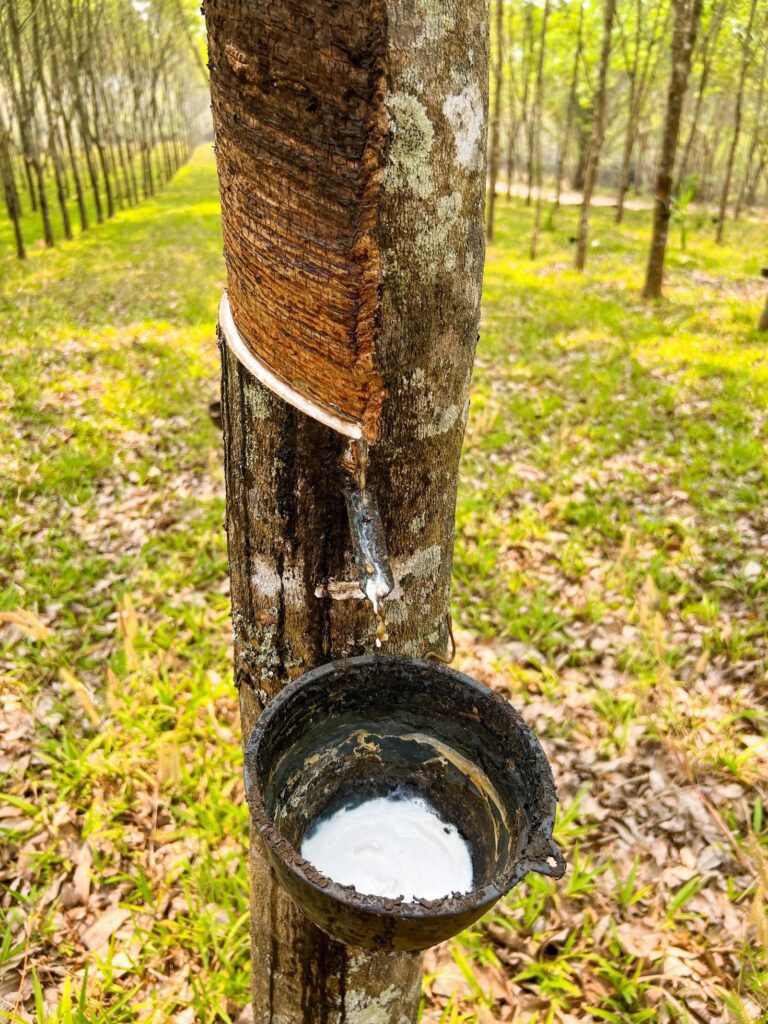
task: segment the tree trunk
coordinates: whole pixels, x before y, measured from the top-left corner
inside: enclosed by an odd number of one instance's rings
[[[702,64],[702,69],[695,101],[690,127],[680,163],[676,180],[675,191],[679,192],[684,181],[688,170],[693,143],[697,132],[702,105],[713,63],[713,52],[719,35],[727,3],[727,0],[721,0],[711,15],[706,35],[702,39],[700,56]]]
[[[761,63],[757,97],[755,103],[754,120],[743,178],[734,213],[734,219],[738,220],[744,205],[752,205],[754,201],[754,185],[752,171],[756,155],[761,142],[761,137],[764,129],[763,114],[766,79],[766,74],[768,70],[768,44],[763,48],[763,57]],[[768,16],[767,14],[764,28],[768,28]]]
[[[589,211],[593,192],[596,184],[605,129],[607,94],[607,77],[610,60],[613,24],[616,12],[616,0],[605,0],[603,35],[597,90],[595,100],[595,110],[585,173],[575,263],[576,269],[583,270],[585,265],[588,234]]]
[[[11,155],[11,144],[9,134],[4,124],[0,121],[0,177],[2,181],[5,201],[8,215],[13,225],[17,256],[20,260],[26,258],[26,251],[21,226],[21,208]],[[3,113],[0,109],[0,117]]]
[[[391,653],[420,654],[446,647],[457,476],[478,322],[483,258],[487,28],[484,0],[469,0],[445,13],[386,0],[250,0],[206,0],[214,120],[230,298],[234,319],[248,343],[277,322],[301,348],[319,332],[322,365],[349,344],[368,361],[375,397],[367,427],[372,443],[368,477],[379,500],[397,587],[387,606]],[[340,581],[355,579],[341,488],[343,439],[268,393],[224,348],[222,384],[236,683],[239,687],[244,739],[263,706],[288,680],[330,659],[372,651],[374,628],[369,604],[345,597]],[[411,1024],[419,1005],[421,956],[349,950],[311,925],[277,884],[253,836],[251,853],[254,1024]]]
[[[486,212],[486,239],[492,243],[494,236],[494,219],[496,200],[496,192],[500,155],[500,132],[503,82],[503,33],[504,29],[503,18],[504,5],[502,0],[495,0],[495,21],[496,49],[493,67],[493,78],[494,88],[492,112],[490,122],[488,193]]]
[[[649,252],[645,284],[643,294],[645,298],[657,298],[661,296],[664,263],[671,210],[671,196],[672,176],[679,135],[682,106],[687,87],[693,49],[701,18],[702,0],[673,0],[674,20],[672,47],[672,63],[661,151],[658,164],[652,236]]]
[[[532,116],[529,106],[530,82],[530,72],[533,65],[534,31],[532,7],[530,2],[526,2],[524,8],[523,76],[524,82],[522,101],[522,120],[526,142],[527,187],[526,202],[527,207],[531,204],[533,183],[533,133]]]
[[[32,213],[37,212],[38,208],[37,196],[32,175],[32,169],[27,159],[22,157],[24,168],[24,179],[28,196],[30,201],[30,209]]]
[[[646,41],[646,52],[641,63],[640,55],[644,32],[643,12],[644,8],[642,0],[636,0],[636,17],[637,21],[634,44],[634,54],[630,69],[627,62],[627,72],[630,78],[630,90],[628,106],[627,128],[623,147],[616,208],[615,222],[619,224],[623,222],[625,200],[630,184],[630,175],[635,144],[645,105],[649,85],[653,80],[657,60],[652,61],[653,54],[658,52],[658,42],[666,33],[670,10],[660,3],[657,7],[655,20],[651,30],[650,39]],[[663,12],[665,21],[659,24]]]
[[[32,37],[35,65],[37,72],[37,81],[42,97],[48,135],[48,149],[53,166],[57,197],[65,238],[71,241],[72,235],[62,163],[60,156],[56,134],[56,124],[50,92],[46,78],[40,34],[40,27],[37,7],[32,10]],[[52,87],[56,88],[57,83],[53,82]]]
[[[555,193],[554,208],[559,209],[561,199],[562,183],[573,126],[578,97],[577,93],[578,89],[579,67],[581,62],[583,47],[583,28],[585,9],[585,2],[581,0],[579,11],[576,43],[566,109],[566,121],[564,135],[559,149],[555,177]]]
[[[622,159],[619,176],[615,222],[619,225],[623,219],[625,197],[629,183],[631,160],[639,117],[638,101],[638,76],[643,23],[642,19],[643,7],[641,0],[636,0],[634,47],[632,61],[628,59],[623,29],[621,25],[622,35],[622,48],[624,52],[625,70],[629,79],[629,92],[627,104],[627,124],[622,152]]]
[[[510,55],[507,95],[508,100],[506,154],[505,158],[506,178],[506,199],[511,198],[516,156],[516,142],[519,126],[516,110],[517,105],[516,100],[514,46],[514,25],[515,11],[514,6],[510,4],[508,12],[508,21],[507,44]]]
[[[545,0],[542,15],[540,38],[538,54],[534,106],[535,130],[535,178],[537,191],[534,218],[534,223],[530,243],[529,255],[532,260],[536,258],[540,231],[542,200],[542,119],[543,97],[544,65],[546,50],[546,35],[550,9],[550,0]]]
[[[768,331],[768,296],[766,296],[766,301],[762,313],[758,322],[758,330],[763,331]]]
[[[728,153],[724,178],[720,198],[716,231],[716,240],[718,244],[722,243],[725,223],[726,211],[730,190],[736,151],[738,146],[741,128],[744,91],[748,69],[752,56],[752,32],[757,4],[757,0],[751,0],[748,22],[742,41],[742,56],[738,87],[734,105],[733,128]]]
[[[46,31],[49,43],[49,50],[48,57],[50,64],[51,76],[54,83],[54,89],[58,89],[58,107],[57,111],[59,120],[62,125],[67,154],[75,190],[79,218],[82,232],[88,228],[88,222],[82,183],[79,172],[73,138],[70,112],[64,110],[62,98],[63,89],[60,76],[57,55],[56,38],[54,32],[49,0],[44,0],[43,6],[45,17]]]
[[[43,231],[43,239],[46,247],[53,247],[55,243],[46,191],[42,165],[37,159],[32,162],[32,169],[35,177],[38,199],[38,204],[41,216],[41,220]]]

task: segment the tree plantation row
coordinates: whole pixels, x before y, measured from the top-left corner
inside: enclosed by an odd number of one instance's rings
[[[650,298],[660,294],[669,219],[683,222],[693,199],[713,205],[712,230],[717,241],[722,241],[728,215],[737,219],[747,207],[765,206],[768,193],[768,130],[766,77],[768,73],[768,4],[753,0],[492,0],[492,52],[487,235],[492,240],[495,202],[504,176],[507,194],[519,189],[536,209],[530,248],[532,258],[536,255],[545,182],[551,185],[553,205],[556,209],[567,186],[583,194],[581,223],[576,244],[576,266],[583,269],[587,254],[589,209],[596,187],[614,192],[616,222],[621,223],[627,197],[633,193],[651,195],[655,206],[645,292]]]
[[[190,127],[203,95],[205,70],[195,44],[189,16],[179,0],[5,0],[0,5],[0,173],[6,210],[12,223],[17,256],[23,259],[32,235],[52,247],[59,237],[71,238],[78,223],[81,231],[152,194],[186,161],[192,146]],[[23,218],[34,213],[31,228]]]

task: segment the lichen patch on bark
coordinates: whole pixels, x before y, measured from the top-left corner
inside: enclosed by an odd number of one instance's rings
[[[461,90],[446,97],[442,109],[452,128],[455,142],[455,159],[457,164],[465,168],[477,166],[483,159],[483,143],[485,127],[485,112],[483,99],[478,83],[473,81],[465,85]]]
[[[430,167],[430,156],[434,139],[434,129],[424,106],[415,96],[404,93],[397,93],[388,97],[386,103],[389,119],[389,127],[391,138],[385,184],[388,189],[395,190],[406,188],[419,197],[425,198],[432,193],[434,187]]]

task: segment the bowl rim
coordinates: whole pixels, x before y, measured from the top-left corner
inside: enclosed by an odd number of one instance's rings
[[[567,863],[552,838],[557,798],[551,767],[537,736],[512,704],[485,684],[444,664],[407,656],[370,654],[323,663],[286,684],[261,712],[249,736],[244,753],[245,788],[251,819],[265,843],[270,854],[285,870],[306,886],[350,909],[368,915],[390,919],[394,915],[403,920],[431,919],[463,915],[474,910],[480,913],[511,889],[531,871],[558,878],[564,874]],[[267,813],[257,775],[255,760],[261,740],[282,708],[293,700],[306,686],[330,676],[341,675],[355,668],[383,667],[393,663],[411,665],[467,686],[485,700],[496,702],[527,738],[545,789],[549,790],[547,811],[534,826],[524,849],[512,865],[493,881],[464,893],[451,893],[434,900],[391,898],[361,893],[354,886],[341,884],[319,871],[283,835]]]

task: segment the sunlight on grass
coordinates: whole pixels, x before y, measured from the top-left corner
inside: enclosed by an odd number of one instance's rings
[[[650,306],[639,299],[648,235],[647,215],[630,211],[618,230],[608,209],[595,209],[587,275],[571,269],[576,210],[550,217],[535,263],[525,257],[533,212],[517,201],[500,205],[497,244],[488,251],[483,318],[458,504],[454,607],[460,665],[508,695],[542,737],[556,771],[561,799],[556,833],[570,864],[561,883],[532,875],[478,924],[427,958],[425,1020],[486,1023],[518,1013],[520,1022],[687,1020],[687,1005],[703,1020],[726,1007],[734,1020],[768,1000],[765,960],[768,729],[764,708],[766,626],[766,345],[753,327],[763,300],[764,224],[729,226],[725,247],[713,245],[707,220],[692,221],[686,254],[672,241],[666,299]],[[231,656],[220,436],[207,412],[218,391],[214,322],[224,276],[213,154],[201,149],[161,195],[51,252],[34,248],[26,265],[4,259],[0,300],[6,323],[0,414],[6,442],[0,451],[4,521],[0,567],[0,650],[4,731],[0,732],[1,973],[13,981],[9,1020],[24,1007],[36,1021],[234,1023],[248,999],[247,826]]]

